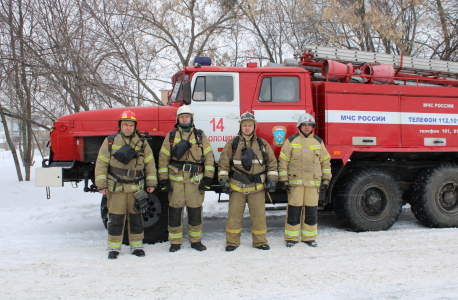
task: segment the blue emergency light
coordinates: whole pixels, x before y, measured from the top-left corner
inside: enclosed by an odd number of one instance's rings
[[[211,58],[209,57],[195,57],[192,64],[194,67],[197,63],[198,64],[201,66],[211,66]]]

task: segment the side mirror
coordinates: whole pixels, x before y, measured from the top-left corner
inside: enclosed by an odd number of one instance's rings
[[[188,78],[185,78],[185,80],[183,84],[182,94],[183,96],[183,101],[185,105],[190,105],[191,103],[191,84]]]

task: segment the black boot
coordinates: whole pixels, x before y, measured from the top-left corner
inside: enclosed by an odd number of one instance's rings
[[[262,250],[270,250],[270,246],[267,244],[262,245],[254,248],[256,248]]]
[[[237,247],[235,246],[227,246],[226,249],[227,252],[231,252],[235,250]]]
[[[197,250],[198,251],[205,251],[207,249],[206,246],[205,246],[200,242],[194,242],[196,243],[191,243],[191,248],[193,248]]]
[[[312,247],[317,247],[317,243],[314,241],[302,241],[305,243],[309,246]]]
[[[286,241],[286,247],[290,248],[296,245],[298,242],[294,241]]]
[[[109,259],[117,259],[118,255],[119,255],[119,252],[117,251],[109,251],[108,258]]]
[[[144,257],[145,255],[145,253],[143,249],[137,249],[133,250],[132,254],[138,257]]]
[[[175,252],[180,250],[181,246],[180,244],[172,244],[169,250],[169,252]]]

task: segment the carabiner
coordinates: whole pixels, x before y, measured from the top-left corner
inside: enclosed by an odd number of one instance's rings
[[[249,193],[249,185],[243,184],[242,185],[242,193],[246,195],[250,194]],[[245,192],[245,186],[247,188],[247,192]]]

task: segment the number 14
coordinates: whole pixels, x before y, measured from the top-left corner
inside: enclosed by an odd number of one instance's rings
[[[220,129],[221,131],[222,133],[224,129],[223,122],[223,118],[220,118],[217,124],[216,123],[216,118],[213,118],[210,122],[213,126],[213,132],[217,131],[216,130],[216,129]]]

